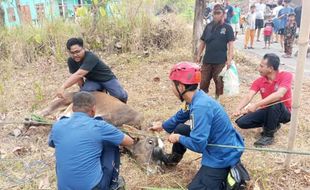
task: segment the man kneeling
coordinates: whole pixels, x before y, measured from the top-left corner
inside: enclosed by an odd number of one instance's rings
[[[180,162],[187,148],[195,152],[202,153],[201,167],[196,175],[188,187],[189,190],[203,189],[220,190],[224,190],[227,177],[230,167],[234,166],[240,162],[240,158],[244,149],[233,149],[208,146],[208,144],[215,144],[236,146],[241,147],[245,147],[242,138],[239,134],[233,127],[227,114],[222,106],[216,101],[210,97],[203,91],[197,89],[200,82],[201,76],[200,69],[198,65],[186,62],[181,62],[173,67],[170,73],[171,86],[175,96],[182,101],[185,100],[187,108],[179,111],[172,117],[162,124],[154,125],[150,130],[159,131],[164,130],[171,134],[168,139],[173,144],[172,153],[163,155],[161,160],[167,165],[175,165]],[[190,119],[191,125],[183,124]]]
[[[278,56],[272,53],[264,55],[264,56],[259,66],[258,70],[261,76],[253,82],[250,90],[247,94],[241,101],[235,111],[234,115],[237,116],[243,113],[247,113],[235,121],[240,128],[244,129],[262,127],[263,131],[259,140],[254,143],[255,146],[264,146],[272,144],[274,139],[274,135],[280,127],[280,123],[286,123],[290,121],[291,113],[291,92],[292,74],[288,72],[283,71],[279,72],[278,67],[279,69],[280,60]],[[262,99],[259,101],[248,106],[244,112],[241,110],[245,107],[251,102],[253,98],[258,92],[260,92]]]
[[[58,188],[60,190],[70,189],[75,190],[80,189],[87,190],[96,189],[101,190],[120,189],[124,182],[121,177],[119,179],[119,170],[120,160],[119,145],[128,146],[133,144],[133,140],[115,127],[98,118],[93,118],[95,114],[95,97],[91,94],[87,92],[79,92],[73,96],[73,114],[70,118],[64,117],[54,124],[49,137],[49,146],[55,148],[56,160],[56,165]]]

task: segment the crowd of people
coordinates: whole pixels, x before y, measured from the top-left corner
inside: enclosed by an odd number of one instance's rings
[[[260,43],[258,42],[264,41],[265,44],[264,49],[270,49],[272,43],[280,43],[284,58],[288,58],[292,57],[293,53],[293,45],[295,41],[298,37],[299,28],[300,28],[302,6],[297,6],[294,8],[290,6],[291,0],[277,0],[277,5],[266,4],[265,0],[258,0],[249,5],[248,9],[241,9],[239,3],[230,4],[228,0],[226,0],[224,3],[226,14],[226,22],[231,25],[233,29],[235,34],[235,39],[240,31],[245,34],[244,43],[244,49],[254,49],[255,43]],[[211,15],[211,11],[214,5],[214,2],[208,2],[206,10]],[[207,21],[211,23],[211,20]],[[254,40],[256,35],[256,41]]]

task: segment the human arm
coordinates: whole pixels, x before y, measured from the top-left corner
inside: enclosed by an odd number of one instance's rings
[[[124,146],[128,146],[133,145],[134,141],[132,138],[125,134],[117,128],[114,126],[98,118],[95,118],[98,120],[95,126],[97,131],[99,135],[100,141],[105,142],[103,141],[109,142],[117,146],[120,145]]]
[[[229,69],[231,65],[234,53],[234,43],[235,42],[231,41],[227,44],[228,48],[228,52],[226,64],[228,70]]]
[[[265,98],[252,105],[248,107],[248,111],[251,112],[253,112],[270,104],[276,102],[280,101],[291,87],[292,78],[292,74],[290,73],[286,73],[282,75],[281,79],[277,85],[278,85],[278,89],[274,92],[269,95]]]
[[[202,153],[205,149],[208,143],[208,139],[210,132],[212,122],[214,115],[212,110],[213,109],[200,106],[198,106],[194,108],[193,107],[191,115],[192,121],[192,131],[190,132],[190,136],[188,137],[181,135],[179,137],[179,142],[187,148],[195,152]]]
[[[164,122],[163,123],[159,122],[154,123],[150,130],[155,131],[162,131],[164,129],[166,132],[171,133],[172,133],[178,124],[186,122],[188,119],[189,121],[189,112],[187,109],[186,111],[181,109],[173,116],[169,119]]]
[[[275,92],[271,94],[265,98],[257,102],[252,105],[250,105],[247,109],[248,112],[254,112],[260,108],[267,105],[278,101],[281,100],[282,97],[286,94],[287,90],[287,89],[282,87],[280,88]]]
[[[206,43],[202,40],[200,40],[200,42],[197,52],[196,62],[198,65],[201,61],[202,54],[206,46]]]
[[[130,137],[128,135],[124,135],[123,141],[121,143],[122,146],[130,146],[134,144],[134,140]]]
[[[77,83],[81,84],[80,83],[82,79],[83,81],[83,77],[90,71],[87,71],[83,69],[79,69],[69,77],[61,86],[57,91],[57,97],[62,98],[64,98],[64,93],[65,89],[66,89]]]
[[[237,116],[241,115],[242,111],[242,109],[248,105],[252,100],[257,93],[257,91],[251,90],[250,91],[245,97],[244,96],[238,105],[233,115],[236,116]]]

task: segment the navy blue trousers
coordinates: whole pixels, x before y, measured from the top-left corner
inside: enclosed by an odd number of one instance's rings
[[[263,134],[266,136],[273,137],[275,132],[276,132],[277,128],[280,123],[286,123],[290,121],[291,114],[282,102],[278,104],[274,105],[266,108],[257,110],[256,112],[250,113],[247,114],[242,116],[235,121],[239,127],[243,129],[254,128],[262,127],[263,129]]]
[[[111,79],[111,80],[104,82],[93,81],[86,79],[84,84],[81,89],[81,91],[93,92],[94,91],[101,91],[106,90],[110,95],[115,97],[125,103],[126,103],[128,99],[128,95],[127,93],[121,85],[119,81],[115,78]]]
[[[188,187],[189,190],[224,190],[227,177],[230,168],[213,168],[206,166],[201,166],[201,167],[191,182]],[[175,128],[174,133],[179,134],[186,136],[190,136],[190,134],[191,130],[189,125],[184,124],[180,124]],[[180,143],[174,143],[171,151],[183,155],[186,151],[186,147],[184,146]]]
[[[108,190],[112,189],[118,185],[117,183],[119,174],[120,160],[120,156],[119,147],[111,144],[109,143],[105,143],[103,147],[102,155],[101,158],[101,162],[103,174],[103,176],[100,182],[93,190]]]

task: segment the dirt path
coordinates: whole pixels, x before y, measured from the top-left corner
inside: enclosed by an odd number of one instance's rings
[[[238,50],[251,56],[255,56],[259,58],[263,57],[264,54],[269,53],[273,53],[277,54],[280,58],[281,60],[281,64],[280,69],[289,70],[287,71],[295,72],[296,67],[297,57],[293,56],[292,58],[282,58],[283,52],[281,52],[281,47],[279,43],[275,43],[271,44],[271,48],[269,49],[263,49],[264,47],[263,36],[261,36],[261,40],[260,42],[256,42],[256,38],[255,36],[254,47],[256,49],[244,49],[244,35],[240,34],[235,42],[235,46]],[[305,76],[310,77],[310,58],[306,58],[305,69]],[[294,45],[293,51],[293,55],[297,50],[298,49],[297,45]]]

